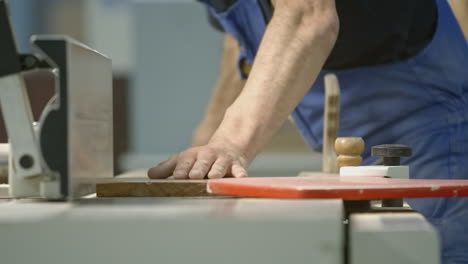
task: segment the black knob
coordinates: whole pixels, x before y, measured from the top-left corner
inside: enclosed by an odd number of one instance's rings
[[[386,144],[382,145],[372,146],[371,152],[372,156],[383,157],[383,165],[388,166],[396,166],[400,165],[400,157],[407,156],[411,156],[412,154],[412,150],[409,146],[397,144]]]

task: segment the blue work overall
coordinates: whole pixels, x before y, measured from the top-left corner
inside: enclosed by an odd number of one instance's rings
[[[309,146],[317,151],[321,149],[322,141],[324,94],[323,76],[329,72],[335,73],[338,77],[341,87],[341,107],[339,136],[350,136],[363,137],[367,146],[363,156],[365,164],[371,164],[376,160],[370,156],[370,146],[381,144],[404,144],[412,146],[414,156],[402,159],[402,163],[410,165],[412,178],[439,179],[468,179],[468,45],[447,1],[438,0],[438,21],[432,41],[416,55],[406,60],[370,67],[362,67],[338,71],[322,71],[314,84],[292,113],[295,123]],[[468,198],[428,198],[426,199],[409,199],[408,201],[413,208],[424,215],[438,230],[441,241],[443,263],[468,263]],[[218,19],[224,30],[238,40],[242,48],[239,64],[253,62],[266,27],[265,20],[257,0],[239,0],[225,12],[218,13],[208,6],[213,16]]]

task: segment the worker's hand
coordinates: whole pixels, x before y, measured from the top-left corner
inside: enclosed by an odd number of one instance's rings
[[[211,141],[207,144],[202,146],[189,148],[183,152],[173,155],[167,160],[150,169],[147,174],[149,178],[157,179],[166,178],[172,175],[177,179],[202,179],[206,177],[211,179],[220,178],[227,176],[237,177],[238,178],[247,176],[246,166],[248,162],[244,155],[232,144],[222,141],[213,142]]]

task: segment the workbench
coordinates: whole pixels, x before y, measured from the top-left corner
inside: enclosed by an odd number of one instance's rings
[[[393,214],[358,214],[351,222],[354,226],[348,239],[345,231],[351,224],[343,222],[346,215],[342,201],[338,199],[304,200],[257,199],[222,197],[188,198],[104,198],[88,197],[69,203],[28,200],[0,200],[0,255],[3,263],[111,263],[115,264],[126,263],[254,263],[258,264],[267,263],[376,263],[438,263],[437,239],[431,227],[417,213]],[[385,256],[394,256],[386,262]],[[428,243],[415,243],[424,239]],[[348,250],[350,259],[344,257]],[[413,257],[418,256],[417,262]]]

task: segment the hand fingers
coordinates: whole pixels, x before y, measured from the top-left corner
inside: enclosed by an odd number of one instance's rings
[[[221,178],[225,176],[229,167],[230,164],[231,166],[231,160],[221,158],[217,160],[216,161],[212,166],[208,174],[208,178],[213,179],[217,178]]]
[[[188,176],[192,179],[203,179],[210,169],[212,165],[216,160],[216,155],[214,152],[207,150],[209,151],[200,152],[197,158],[197,160],[193,166]]]
[[[217,152],[216,149],[210,148],[209,147],[203,149],[197,148],[191,149],[181,153],[172,156],[167,160],[157,165],[157,166],[148,170],[148,178],[158,179],[167,178],[172,175],[173,175],[175,179],[202,179],[206,176],[211,179],[220,178],[224,177],[228,174],[231,176],[238,178],[248,176],[246,169],[239,160],[233,159],[234,157]]]
[[[184,155],[180,155],[177,161],[177,164],[175,169],[173,175],[175,179],[187,179],[190,171],[195,162],[196,158],[196,153],[189,153]]]
[[[243,166],[238,163],[234,163],[231,168],[231,175],[232,173],[233,177],[238,178],[247,177],[248,175],[247,171],[246,170]]]
[[[149,178],[156,179],[161,179],[166,178],[172,175],[177,163],[178,154],[174,154],[176,155],[173,155],[167,160],[148,170],[147,174]]]

